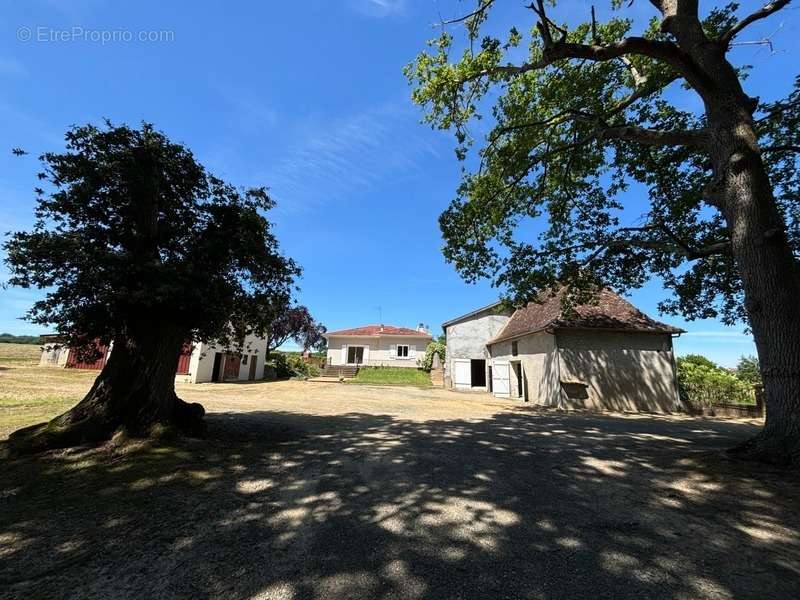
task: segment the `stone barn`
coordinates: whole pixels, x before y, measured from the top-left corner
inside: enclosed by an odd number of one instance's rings
[[[563,313],[560,295],[551,295],[512,312],[503,311],[501,304],[492,305],[444,324],[447,340],[447,386],[456,390],[483,390],[499,397],[513,398],[545,406],[599,410],[670,412],[680,408],[677,387],[672,338],[683,330],[650,318],[614,292],[602,290],[595,303],[579,306],[567,316]]]

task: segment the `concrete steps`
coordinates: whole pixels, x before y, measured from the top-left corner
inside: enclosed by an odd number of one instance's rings
[[[320,377],[352,378],[358,374],[359,367],[351,365],[331,365],[327,364],[320,372]]]

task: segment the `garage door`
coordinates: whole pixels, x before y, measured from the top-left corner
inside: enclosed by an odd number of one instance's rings
[[[492,367],[492,387],[493,395],[497,397],[510,397],[510,366],[508,362],[493,362]]]
[[[471,361],[468,359],[453,359],[453,386],[459,388],[471,388]]]

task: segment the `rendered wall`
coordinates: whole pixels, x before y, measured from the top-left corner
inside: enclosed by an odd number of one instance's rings
[[[509,312],[497,314],[495,309],[488,310],[452,324],[446,328],[446,349],[444,365],[445,387],[452,388],[453,359],[490,359],[490,355],[486,346],[487,342],[498,335],[510,318]]]
[[[559,385],[557,355],[555,345],[555,336],[545,332],[539,332],[516,339],[518,350],[516,357],[512,353],[512,341],[505,341],[491,346],[492,366],[496,362],[500,361],[512,363],[519,362],[522,368],[523,384],[527,384],[528,401],[533,404],[557,406],[559,396]],[[517,379],[512,368],[510,383],[511,398],[517,400],[520,396],[520,391],[517,385]]]
[[[227,353],[227,349],[213,345],[197,343],[192,353],[189,366],[189,373],[185,375],[176,375],[176,383],[204,383],[212,381],[214,359],[217,352]],[[266,340],[252,335],[246,337],[242,349],[232,348],[230,352],[240,352],[244,355],[248,355],[248,364],[240,364],[238,381],[245,381],[249,379],[250,362],[255,357],[257,364],[255,375],[256,380],[263,379],[266,348]]]
[[[678,409],[679,403],[675,380],[674,362],[671,336],[667,334],[623,333],[603,331],[566,331],[555,334],[558,350],[561,388],[561,399],[567,407],[600,410],[658,412],[671,412]]]
[[[42,352],[40,360],[40,366],[44,366],[65,367],[67,360],[69,351],[69,347],[56,343],[47,343],[42,348]]]
[[[327,360],[330,365],[342,365],[346,364],[345,346],[364,346],[364,359],[362,364],[368,366],[383,366],[417,368],[419,360],[423,358],[431,338],[423,337],[416,338],[411,336],[336,336],[328,338]],[[409,356],[405,358],[396,357],[396,348],[397,344],[409,346]]]

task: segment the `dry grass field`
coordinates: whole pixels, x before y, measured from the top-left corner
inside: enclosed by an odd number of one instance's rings
[[[39,367],[40,348],[35,345],[0,343],[0,440],[18,428],[47,420],[72,406],[86,393],[97,374],[96,372],[79,371],[48,367]]]
[[[0,365],[18,364],[31,365],[38,364],[41,352],[39,345],[29,344],[7,343],[0,343]]]

